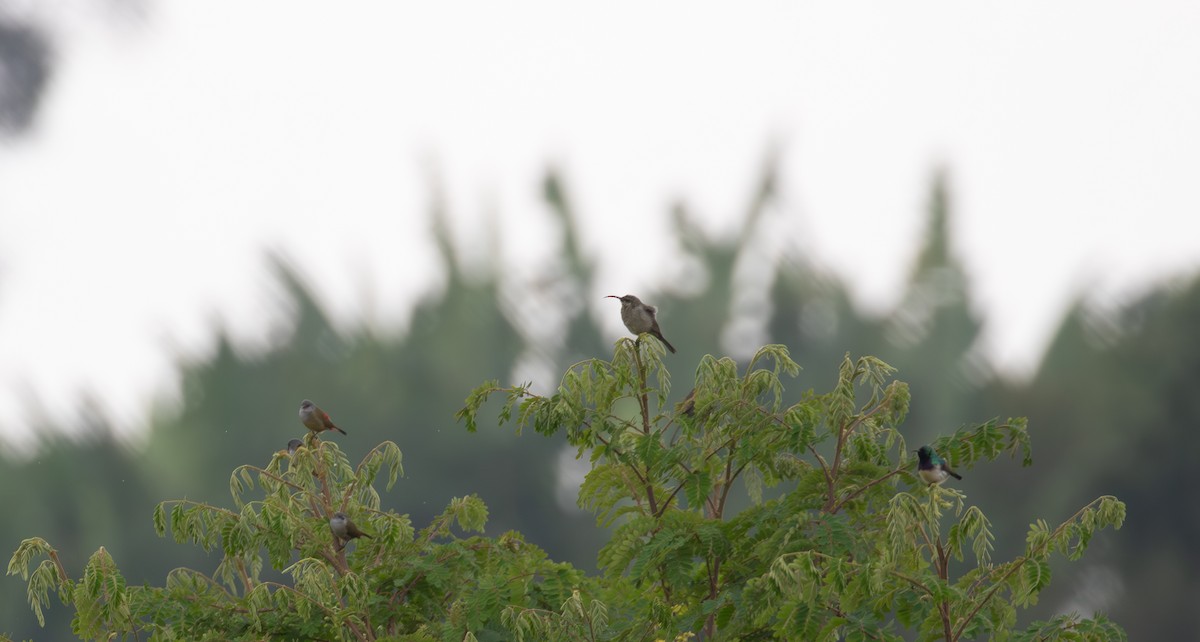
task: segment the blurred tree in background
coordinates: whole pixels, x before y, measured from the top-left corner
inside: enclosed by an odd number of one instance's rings
[[[43,30],[26,22],[16,20],[0,11],[0,90],[0,136],[17,138],[29,131],[52,75],[52,50],[50,42]]]
[[[704,273],[699,292],[636,292],[659,307],[663,329],[680,350],[678,363],[696,363],[709,352],[749,358],[748,350],[768,342],[786,345],[803,369],[790,393],[829,388],[843,353],[873,354],[898,367],[916,399],[904,432],[910,444],[953,432],[972,417],[1027,415],[1037,438],[1039,466],[1027,470],[1005,459],[974,470],[960,488],[992,518],[999,558],[1020,554],[1030,514],[1056,514],[1108,492],[1128,502],[1130,520],[1120,534],[1098,533],[1089,561],[1058,578],[1031,614],[1041,620],[1067,610],[1104,610],[1136,639],[1183,639],[1196,628],[1185,605],[1200,596],[1190,544],[1200,533],[1185,475],[1200,403],[1190,393],[1200,381],[1200,348],[1192,330],[1200,317],[1200,285],[1165,286],[1114,316],[1097,313],[1081,303],[1067,316],[1038,373],[1027,383],[994,377],[976,347],[982,323],[971,310],[970,285],[949,243],[953,209],[946,178],[938,175],[931,188],[927,232],[900,303],[889,315],[873,316],[857,311],[844,285],[804,257],[799,238],[779,247],[776,166],[769,162],[744,214],[744,226],[731,238],[709,238],[690,219],[684,204],[673,211],[679,245]],[[608,535],[597,530],[590,515],[560,502],[557,486],[575,490],[579,481],[559,469],[566,443],[562,437],[514,440],[496,429],[465,436],[452,419],[466,392],[485,377],[519,383],[532,371],[553,373],[610,349],[588,315],[593,308],[615,315],[596,291],[591,260],[581,251],[572,206],[561,178],[551,172],[540,187],[562,233],[556,268],[537,283],[512,283],[495,264],[478,275],[466,272],[445,229],[445,212],[435,205],[433,239],[442,248],[444,288],[415,308],[408,330],[400,335],[366,327],[338,330],[309,288],[278,258],[278,278],[294,311],[292,326],[269,351],[241,351],[222,334],[214,355],[203,362],[180,362],[184,383],[180,408],[159,411],[144,450],[122,447],[97,411],[91,431],[77,440],[49,437],[29,460],[0,459],[0,475],[10,518],[0,528],[9,550],[34,533],[54,542],[69,570],[76,571],[103,544],[131,583],[157,583],[178,564],[210,572],[220,560],[199,551],[184,560],[146,524],[156,502],[169,496],[219,504],[228,498],[228,470],[269,454],[304,432],[295,413],[304,396],[319,402],[350,434],[336,440],[353,460],[374,444],[391,439],[406,453],[405,472],[415,480],[384,505],[425,525],[455,496],[477,493],[490,509],[489,536],[516,529],[555,558],[595,570],[597,552]],[[31,619],[20,580],[0,584],[0,623],[13,637],[65,637],[69,630],[52,605],[44,631]],[[692,386],[688,373],[676,372],[671,401],[679,401]],[[52,426],[39,426],[39,434],[62,434]]]

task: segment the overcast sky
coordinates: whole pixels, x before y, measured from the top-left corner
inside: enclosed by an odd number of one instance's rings
[[[205,354],[215,321],[252,346],[280,319],[265,257],[272,250],[293,258],[342,323],[400,323],[415,297],[435,286],[428,216],[430,168],[441,179],[461,235],[494,213],[501,216],[506,262],[525,270],[546,256],[547,219],[537,182],[550,163],[563,168],[592,253],[601,261],[603,293],[663,290],[679,259],[661,243],[672,201],[686,199],[713,235],[736,228],[769,148],[782,151],[785,224],[800,248],[845,279],[863,308],[882,313],[895,303],[918,246],[930,178],[938,166],[948,168],[954,208],[952,238],[986,320],[986,352],[1001,370],[1018,377],[1034,366],[1067,304],[1082,294],[1108,306],[1200,264],[1200,4],[1187,2],[783,3],[609,2],[582,8],[559,2],[464,3],[150,2],[144,21],[132,25],[71,11],[69,2],[30,13],[54,33],[57,67],[33,133],[0,150],[0,432],[23,444],[32,401],[66,422],[83,391],[97,395],[126,432],[141,430],[149,401],[174,396],[173,353]]]

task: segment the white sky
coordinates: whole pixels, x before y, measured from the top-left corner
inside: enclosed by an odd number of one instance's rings
[[[428,177],[436,167],[462,234],[498,213],[507,262],[527,272],[550,252],[538,180],[550,162],[565,167],[570,195],[584,216],[585,242],[603,266],[603,293],[660,289],[679,258],[661,244],[671,202],[684,197],[712,234],[735,229],[771,143],[781,144],[787,213],[798,244],[847,281],[861,305],[878,312],[895,303],[918,246],[930,176],[938,165],[949,167],[954,201],[953,237],[987,324],[987,352],[1001,369],[1019,376],[1034,365],[1068,302],[1083,292],[1107,304],[1200,265],[1200,4],[1188,2],[786,3],[609,2],[584,8],[551,1],[498,3],[248,2],[210,0],[154,4],[143,27],[128,28],[41,12],[57,31],[57,68],[33,135],[0,151],[0,431],[25,446],[32,399],[53,417],[70,420],[81,392],[98,395],[125,431],[140,430],[150,401],[174,395],[173,353],[204,354],[215,321],[248,343],[262,342],[278,319],[277,293],[264,269],[267,249],[291,256],[344,323],[399,323],[416,296],[432,287]]]

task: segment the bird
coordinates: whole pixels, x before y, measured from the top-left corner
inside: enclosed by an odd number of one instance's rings
[[[287,455],[290,457],[294,455],[297,449],[301,446],[303,442],[299,439],[290,439],[287,445]]]
[[[621,318],[628,330],[636,335],[648,332],[662,342],[671,353],[676,353],[676,349],[666,340],[660,329],[656,318],[657,308],[643,303],[639,298],[630,294],[622,296],[608,295],[604,298],[615,298],[621,302]]]
[[[941,457],[929,446],[925,445],[915,451],[919,458],[918,472],[923,481],[929,484],[941,484],[950,476],[961,481],[962,477],[951,469],[947,462]]]
[[[334,430],[346,436],[346,431],[335,425],[327,413],[322,410],[309,400],[305,398],[301,404],[299,411],[299,417],[302,423],[314,434],[329,430]]]
[[[695,414],[695,399],[696,389],[692,388],[683,401],[679,402],[675,407],[676,413],[684,416],[691,417]]]
[[[329,526],[340,548],[344,547],[350,540],[361,537],[371,538],[370,535],[360,530],[348,517],[344,512],[337,512],[329,519]]]

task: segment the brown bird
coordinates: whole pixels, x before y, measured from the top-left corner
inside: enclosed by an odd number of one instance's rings
[[[350,540],[361,537],[372,538],[369,534],[363,532],[351,521],[345,513],[337,512],[329,520],[330,529],[334,536],[339,548],[344,547]]]
[[[347,433],[336,425],[335,425],[327,413],[322,410],[309,400],[305,398],[300,406],[299,417],[302,423],[314,434],[329,430],[334,430],[344,435]]]
[[[695,413],[695,399],[696,389],[692,388],[684,400],[675,405],[675,409],[676,413],[689,417],[692,417]]]
[[[656,316],[657,312],[656,307],[645,304],[636,296],[628,294],[623,296],[608,295],[604,298],[616,298],[622,303],[621,314],[622,321],[629,331],[637,335],[648,333],[660,340],[671,353],[675,353],[676,349],[665,339],[659,327]]]

